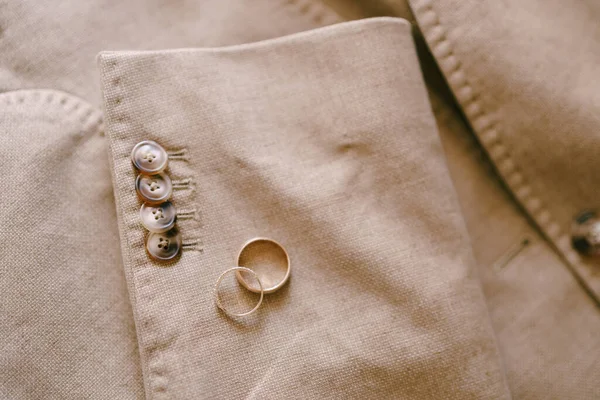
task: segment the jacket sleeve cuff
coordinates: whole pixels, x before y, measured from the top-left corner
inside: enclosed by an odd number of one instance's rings
[[[341,24],[259,43],[212,49],[185,49],[150,52],[105,52],[99,56],[106,120],[124,263],[134,311],[146,385],[150,394],[176,392],[180,398],[192,398],[200,392],[206,398],[340,398],[437,398],[442,393],[456,399],[503,398],[507,396],[498,354],[479,284],[474,276],[469,245],[440,144],[414,48],[410,25],[401,19],[381,18]],[[270,296],[256,318],[235,323],[215,311],[212,288],[219,274],[233,265],[238,246],[254,236],[269,236],[286,245],[292,261],[292,278],[286,288]],[[189,216],[176,222],[186,245],[178,260],[164,265],[150,260],[145,250],[145,232],[139,220],[140,203],[134,188],[136,173],[129,158],[132,148],[142,140],[155,140],[171,153],[168,173],[177,185],[172,201],[178,211]]]

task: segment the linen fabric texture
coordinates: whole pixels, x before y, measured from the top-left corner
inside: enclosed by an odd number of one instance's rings
[[[147,396],[159,398],[173,395],[185,399],[199,393],[208,398],[338,398],[341,393],[351,398],[432,398],[443,390],[449,398],[503,398],[508,396],[496,346],[463,224],[424,87],[409,24],[400,20],[382,19],[348,23],[254,44],[215,49],[186,49],[163,52],[108,52],[99,57],[124,263],[135,316]],[[168,266],[148,260],[138,214],[140,202],[131,188],[136,174],[129,158],[132,146],[144,139],[157,141],[169,151],[186,153],[186,160],[171,161],[168,171],[172,179],[191,182],[172,196],[176,208],[197,210],[197,219],[177,222],[184,240],[199,243]],[[212,288],[217,277],[234,263],[239,245],[256,236],[274,237],[287,248],[294,267],[287,287],[271,295],[255,317],[238,323],[215,311]]]
[[[56,3],[24,0],[0,6],[0,127],[4,189],[0,193],[0,272],[0,398],[233,398],[588,399],[600,397],[598,286],[597,262],[578,256],[569,245],[569,218],[583,209],[597,206],[597,79],[598,7],[595,2],[410,0],[325,0],[289,0],[145,2],[75,1]],[[153,262],[146,255],[129,151],[140,140],[155,140],[174,154],[168,173],[178,184],[173,200],[178,210],[196,216],[177,223],[187,245],[180,258],[168,264]],[[211,288],[220,272],[233,266],[241,243],[260,234],[282,241],[292,257],[292,278],[283,290],[266,297],[265,305],[252,318],[232,322],[216,310]],[[382,15],[401,17],[413,23],[413,32],[403,20],[382,18],[313,29],[341,21]]]
[[[425,68],[433,105],[452,176],[469,232],[496,334],[499,341],[513,399],[587,399],[600,397],[599,373],[596,354],[600,354],[598,299],[598,260],[578,256],[569,242],[572,218],[583,210],[597,207],[597,134],[600,124],[594,105],[599,101],[595,45],[598,41],[597,24],[600,9],[595,1],[582,1],[569,3],[537,0],[496,2],[410,0],[417,24],[466,120],[462,119],[437,76],[435,69]]]
[[[141,398],[145,396],[135,327],[125,280],[102,114],[100,87],[95,58],[100,50],[124,48],[153,49],[180,46],[216,46],[263,39],[313,28],[332,19],[317,3],[304,10],[304,2],[274,4],[270,1],[183,1],[175,7],[169,2],[132,1],[117,3],[110,0],[47,2],[31,1],[8,2],[0,7],[1,48],[0,67],[2,157],[0,165],[6,173],[0,211],[0,237],[6,246],[0,253],[0,286],[4,299],[0,304],[0,398],[16,399],[47,398]]]

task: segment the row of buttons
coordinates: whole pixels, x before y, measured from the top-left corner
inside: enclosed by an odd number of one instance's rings
[[[177,256],[181,248],[181,236],[174,226],[176,219],[176,209],[169,200],[172,194],[173,186],[170,177],[164,172],[168,164],[168,155],[164,148],[154,141],[142,141],[133,148],[131,155],[132,163],[140,172],[136,179],[135,186],[138,195],[144,202],[140,210],[141,223],[150,232],[146,241],[146,248],[150,256],[159,260],[169,260]]]

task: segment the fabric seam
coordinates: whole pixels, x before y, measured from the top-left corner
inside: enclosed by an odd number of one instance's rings
[[[581,257],[571,248],[569,234],[553,219],[551,213],[529,183],[523,174],[523,169],[514,162],[509,150],[503,141],[500,121],[493,117],[489,111],[483,108],[480,102],[480,96],[466,75],[462,64],[457,57],[452,44],[448,38],[447,32],[434,8],[431,0],[422,0],[413,11],[419,14],[419,24],[424,33],[429,47],[438,60],[439,67],[445,72],[445,79],[454,90],[453,91],[474,131],[479,132],[478,136],[490,159],[494,161],[494,166],[519,202],[562,256],[573,276],[586,292],[598,303],[598,299],[594,291],[574,267],[581,267]],[[427,13],[431,13],[431,18],[427,18]]]
[[[0,96],[5,98],[4,104],[10,106],[27,103],[44,103],[51,104],[56,101],[54,96],[59,95],[57,104],[66,116],[76,113],[78,111],[84,114],[79,118],[79,122],[87,129],[97,128],[97,132],[102,132],[103,124],[102,112],[91,105],[82,99],[68,93],[52,89],[24,89],[0,93]],[[67,107],[72,104],[71,108]],[[87,126],[90,122],[91,126]]]
[[[127,132],[130,128],[126,121],[127,111],[127,99],[121,86],[122,74],[118,67],[117,55],[113,54],[101,61],[105,85],[112,88],[111,92],[104,91],[107,126],[109,137],[110,160],[118,213],[120,220],[119,227],[124,247],[122,251],[134,315],[144,382],[144,388],[147,398],[154,398],[159,395],[168,397],[169,379],[161,355],[174,339],[173,337],[149,338],[148,333],[159,334],[160,332],[147,328],[153,317],[145,312],[153,303],[153,297],[144,290],[151,285],[144,281],[144,275],[141,269],[154,268],[154,264],[149,262],[146,252],[136,248],[137,239],[132,236],[138,234],[138,225],[126,221],[130,211],[137,214],[138,210],[129,208],[131,202],[127,195],[134,192],[133,186],[136,173],[131,169],[124,169],[124,165],[131,166],[129,153],[121,154],[115,151],[113,144],[123,141],[123,131]],[[181,253],[189,251],[203,252],[201,237],[194,237],[183,238]],[[173,191],[195,191],[193,176],[173,180]],[[185,147],[175,149],[166,149],[169,156],[173,156],[173,161],[186,162],[190,161]],[[196,220],[198,211],[194,208],[183,213],[181,220]],[[160,264],[164,267],[177,263],[182,254],[176,259]],[[127,187],[127,177],[131,177],[131,187]],[[115,128],[119,123],[123,126]],[[140,207],[136,201],[135,207]]]
[[[125,240],[127,246],[122,246],[123,259],[126,276],[128,277],[128,285],[131,285],[130,296],[134,317],[134,321],[136,328],[136,336],[138,340],[138,348],[144,384],[144,389],[147,399],[152,398],[152,386],[150,376],[150,358],[146,351],[146,342],[142,327],[143,323],[137,306],[138,302],[138,293],[139,289],[134,275],[132,262],[131,245],[130,239],[124,224],[119,223],[119,229],[120,237]],[[120,194],[123,188],[118,187],[118,182],[115,161],[116,155],[113,149],[112,140],[109,138],[108,142],[110,154],[111,173],[114,184],[115,197],[117,198],[116,204],[118,213],[122,221],[124,220],[125,211],[123,210],[121,196]],[[107,112],[109,102],[114,100],[115,105],[120,105],[123,99],[121,94],[109,97],[105,94],[105,110],[106,126],[107,130],[111,130],[112,113]],[[109,83],[115,88],[119,87],[121,77],[117,76]],[[114,60],[107,63],[112,69],[116,70],[117,65],[117,61]],[[115,122],[123,122],[123,117],[116,117]]]

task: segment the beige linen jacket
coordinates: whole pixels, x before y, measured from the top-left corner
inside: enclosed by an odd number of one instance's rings
[[[0,399],[600,399],[600,265],[571,248],[570,225],[575,213],[598,205],[600,137],[600,4],[592,0],[420,0],[402,1],[300,0],[62,1],[25,0],[0,6],[0,120],[2,187],[0,196]],[[222,271],[234,265],[240,244],[255,236],[270,236],[285,245],[292,261],[292,277],[284,289],[269,295],[257,313],[243,319],[230,319],[215,307],[212,287]],[[171,155],[168,172],[175,184],[172,201],[181,215],[177,223],[184,245],[180,257],[165,263],[148,258],[130,152],[142,139],[158,141]]]

